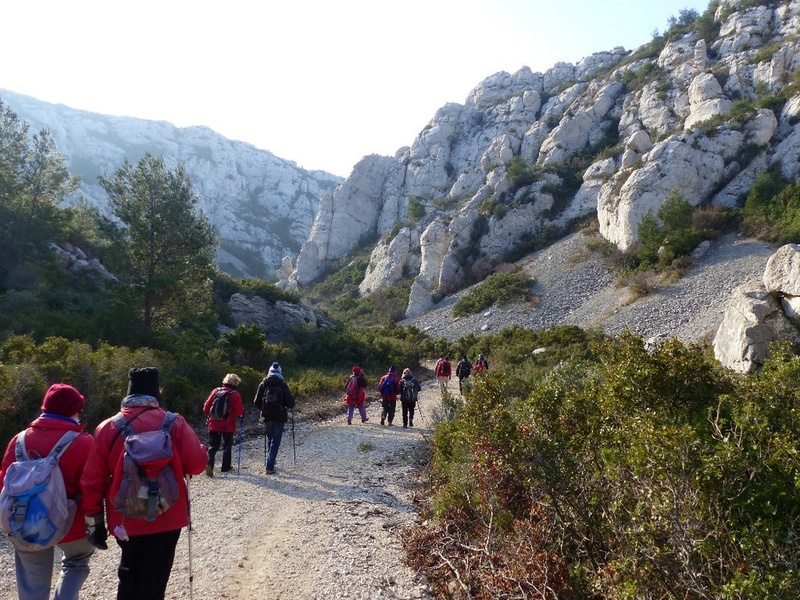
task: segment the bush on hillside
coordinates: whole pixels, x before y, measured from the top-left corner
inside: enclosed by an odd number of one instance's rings
[[[619,338],[589,341],[590,352],[534,378],[516,362],[477,379],[456,418],[438,426],[434,438],[432,472],[434,518],[414,533],[408,543],[413,565],[421,568],[435,591],[451,598],[502,597],[511,581],[522,596],[549,589],[554,597],[598,598],[685,597],[748,598],[794,597],[800,589],[800,556],[795,541],[800,533],[800,492],[793,483],[800,475],[800,432],[795,414],[800,358],[777,348],[760,375],[739,378],[723,370],[704,349],[671,341],[648,353],[639,337],[624,335]]]
[[[531,287],[536,282],[517,270],[510,273],[495,273],[487,276],[483,282],[463,295],[453,306],[452,314],[458,317],[474,314],[494,304],[502,305],[517,301],[529,301],[531,297]]]

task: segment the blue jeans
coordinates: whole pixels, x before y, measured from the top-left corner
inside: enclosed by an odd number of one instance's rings
[[[54,547],[31,552],[15,550],[15,561],[18,596],[20,600],[49,600],[54,561]],[[53,600],[78,600],[79,592],[90,572],[89,561],[95,549],[84,537],[72,542],[57,544],[64,554],[62,561],[61,573],[56,585]]]
[[[270,421],[265,422],[265,433],[267,442],[267,456],[266,469],[270,471],[274,470],[277,456],[285,426],[285,423]]]

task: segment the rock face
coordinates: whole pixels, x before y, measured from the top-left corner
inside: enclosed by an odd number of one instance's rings
[[[234,293],[227,304],[235,324],[256,325],[264,332],[267,340],[277,342],[283,338],[287,329],[298,326],[308,326],[318,328],[333,327],[331,323],[319,317],[312,308],[306,305],[292,303],[281,300],[271,302],[257,296],[250,296],[239,293]]]
[[[674,189],[694,205],[739,206],[759,172],[775,166],[790,180],[800,175],[800,95],[757,106],[755,100],[779,94],[800,68],[800,0],[792,0],[739,9],[737,3],[721,2],[712,18],[717,31],[687,27],[634,52],[619,48],[587,57],[576,65],[560,63],[543,73],[524,68],[515,73],[496,73],[475,86],[463,103],[442,106],[408,147],[400,148],[393,157],[370,156],[355,166],[350,178],[324,197],[292,274],[281,282],[288,287],[307,284],[320,275],[327,265],[350,252],[366,236],[379,236],[360,289],[363,295],[408,277],[414,279],[408,309],[409,317],[428,307],[431,294],[445,295],[481,278],[489,269],[511,258],[543,232],[561,228],[576,219],[597,215],[602,236],[624,251],[636,248],[638,223],[649,210],[654,213]]]
[[[302,244],[309,236],[321,195],[341,182],[341,178],[319,171],[307,171],[288,161],[244,143],[229,140],[205,127],[178,128],[168,123],[101,115],[43,102],[0,89],[0,98],[23,120],[29,122],[32,131],[49,128],[72,173],[81,175],[82,182],[72,201],[82,197],[106,213],[107,197],[98,183],[98,176],[110,175],[123,165],[125,159],[134,164],[146,153],[164,157],[168,165],[183,163],[197,193],[201,199],[201,208],[220,237],[221,243],[217,258],[218,268],[231,275],[273,279],[285,256],[296,256]]]
[[[725,366],[742,373],[753,372],[761,366],[768,355],[770,342],[788,341],[800,348],[800,321],[798,314],[800,295],[800,245],[790,244],[780,248],[768,259],[763,278],[750,280],[739,287],[733,294],[726,307],[722,323],[718,330],[713,343],[716,358]]]

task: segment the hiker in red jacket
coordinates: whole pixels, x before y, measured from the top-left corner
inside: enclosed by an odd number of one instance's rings
[[[222,445],[223,453],[220,472],[227,472],[231,470],[233,440],[236,429],[236,419],[244,416],[244,408],[240,392],[236,389],[241,380],[237,374],[229,373],[223,378],[222,387],[215,388],[204,403],[203,412],[209,415],[207,425],[209,433],[208,460],[205,470],[206,475],[213,477],[215,457],[218,450]],[[228,411],[226,418],[219,419],[210,413],[217,394],[226,394]]]
[[[451,364],[448,358],[442,355],[437,362],[435,368],[435,374],[438,380],[441,392],[444,393],[448,387],[448,383],[451,378]]]
[[[197,435],[181,415],[177,415],[171,430],[172,449],[176,458],[171,464],[178,487],[178,499],[152,521],[141,518],[124,517],[114,505],[113,498],[114,481],[118,478],[118,467],[124,448],[124,438],[113,417],[100,423],[94,432],[94,444],[81,479],[86,517],[87,537],[98,549],[107,549],[108,528],[112,531],[121,550],[117,596],[118,600],[163,600],[168,582],[181,529],[189,525],[188,492],[184,479],[184,475],[196,475],[203,472],[208,460],[205,447],[200,443]],[[152,367],[130,369],[128,395],[122,400],[120,414],[137,433],[155,431],[161,427],[167,413],[159,405],[160,391],[158,370]]]
[[[61,572],[55,588],[55,597],[64,600],[78,600],[80,589],[90,573],[89,562],[95,549],[86,538],[84,526],[84,504],[80,495],[80,479],[93,443],[92,436],[82,430],[87,426],[79,423],[80,414],[85,406],[85,399],[75,387],[61,383],[50,385],[44,397],[40,416],[33,421],[24,432],[24,446],[29,457],[46,457],[66,432],[74,431],[80,433],[70,443],[58,461],[64,480],[67,497],[77,502],[77,509],[71,527],[57,545],[63,553]],[[30,551],[15,550],[16,579],[19,598],[49,598],[54,564],[54,547]],[[2,490],[7,470],[15,460],[15,446],[19,434],[10,439],[0,469],[0,490]]]
[[[388,371],[379,381],[377,387],[382,399],[382,403],[381,426],[388,420],[388,425],[392,427],[395,414],[396,402],[399,392],[399,380],[396,375],[396,368],[391,365]]]
[[[369,421],[366,411],[365,403],[366,393],[366,388],[368,385],[368,381],[364,375],[361,367],[357,365],[352,367],[352,373],[346,385],[346,392],[343,401],[348,406],[347,411],[347,423],[351,426],[355,408],[358,408],[361,417],[362,423]],[[356,389],[351,392],[348,389],[352,380],[356,385]]]

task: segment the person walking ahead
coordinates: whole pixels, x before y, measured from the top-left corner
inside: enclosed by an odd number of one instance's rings
[[[9,466],[15,461],[17,440],[22,436],[24,449],[29,458],[46,457],[66,433],[72,432],[76,435],[59,459],[58,464],[63,476],[67,497],[76,501],[77,509],[70,528],[57,544],[63,553],[61,572],[55,587],[54,598],[58,600],[78,600],[80,590],[90,572],[89,561],[95,549],[85,537],[84,506],[80,492],[80,479],[93,443],[92,436],[83,431],[86,426],[79,423],[79,417],[85,405],[85,399],[76,388],[61,382],[50,386],[44,396],[40,416],[30,423],[28,428],[11,439],[2,460],[0,472],[0,490],[2,490]],[[54,563],[54,546],[38,550],[23,550],[14,548],[18,596],[20,600],[45,600],[49,599]]]
[[[435,367],[435,374],[438,380],[441,392],[444,394],[448,387],[448,383],[451,378],[451,364],[449,360],[446,356],[441,356]]]
[[[388,420],[388,425],[392,427],[395,414],[397,397],[399,392],[399,381],[396,375],[396,370],[394,366],[390,366],[388,371],[379,381],[377,387],[382,399],[381,426]]]
[[[160,405],[159,371],[152,367],[130,369],[128,390],[118,414],[100,423],[94,432],[94,444],[81,479],[86,514],[87,538],[97,548],[107,550],[108,529],[112,530],[121,551],[118,576],[117,600],[163,600],[173,564],[175,552],[182,528],[189,525],[188,492],[183,476],[202,474],[207,463],[206,449],[200,442],[196,433],[180,414],[166,412]],[[170,465],[177,487],[177,496],[168,507],[156,513],[153,520],[123,515],[120,511],[128,508],[127,503],[115,503],[115,491],[129,474],[121,467],[127,438],[122,430],[131,429],[142,439],[144,433],[157,431],[174,416],[170,432],[171,446],[174,457]]]
[[[286,422],[288,421],[288,409],[295,407],[295,400],[283,377],[282,370],[278,362],[273,362],[265,379],[260,383],[255,396],[254,403],[260,410],[265,429],[266,474],[274,474],[277,456]]]
[[[225,376],[222,382],[222,387],[215,388],[204,403],[203,412],[208,415],[207,427],[209,432],[208,461],[205,471],[209,478],[213,476],[216,454],[222,445],[223,451],[220,472],[227,472],[231,470],[233,440],[236,429],[236,418],[243,418],[245,412],[240,393],[236,388],[241,380],[238,375],[231,373]],[[221,409],[218,415],[216,410],[211,410],[217,406]]]
[[[400,381],[400,395],[403,423],[403,427],[413,427],[413,422],[418,395],[421,390],[421,386],[415,378],[409,368],[405,368]]]
[[[456,367],[456,376],[458,377],[459,387],[459,392],[463,394],[463,380],[469,377],[472,369],[472,366],[466,355],[462,355],[461,359],[458,363]]]
[[[351,426],[355,408],[358,408],[361,418],[362,423],[368,421],[365,404],[367,381],[360,366],[357,365],[352,367],[352,373],[347,382],[345,388],[345,395],[344,400],[347,405],[347,423]]]

